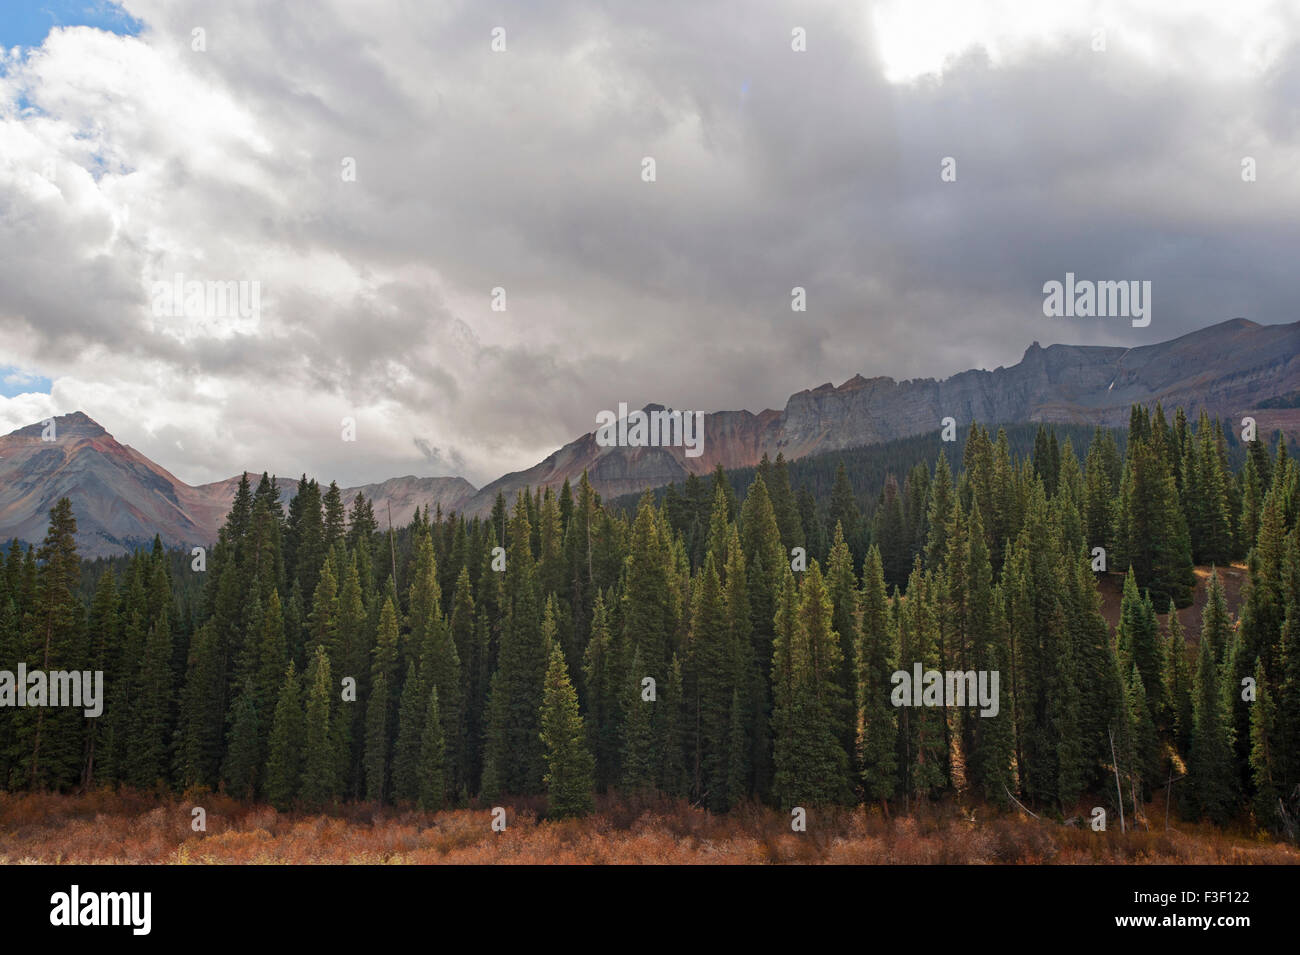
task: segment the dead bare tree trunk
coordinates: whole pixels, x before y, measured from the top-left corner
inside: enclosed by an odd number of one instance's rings
[[[391,500],[387,504],[387,511],[390,535],[390,551],[392,566],[392,573],[395,589],[397,585],[395,558],[395,541],[391,517]]]
[[[1169,782],[1165,782],[1165,833],[1169,832],[1169,802],[1171,790],[1174,790],[1174,767],[1169,767]]]
[[[1039,818],[1038,816],[1028,809],[1014,797],[1004,783],[1004,790],[1011,799],[1025,812],[1035,819]]]
[[[1118,762],[1115,753],[1113,728],[1108,725],[1108,732],[1112,754],[1112,758],[1116,781],[1118,803],[1121,819],[1121,830],[1123,834],[1126,830],[1123,807],[1123,799],[1118,768]]]

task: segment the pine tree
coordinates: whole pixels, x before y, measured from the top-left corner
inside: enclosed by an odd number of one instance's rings
[[[121,675],[120,620],[115,576],[111,565],[100,575],[89,610],[87,624],[89,663],[90,670],[104,672],[106,695],[113,697],[107,690]],[[87,724],[85,757],[82,778],[83,788],[94,784],[97,768],[97,753],[101,761],[106,762],[110,743],[109,729],[111,721],[95,718]],[[18,649],[17,615],[5,581],[0,574],[0,659],[14,660]],[[6,731],[12,727],[0,727],[0,785],[7,779],[6,765],[8,742]]]
[[[941,566],[947,555],[947,526],[955,505],[952,473],[945,452],[941,450],[935,467],[934,478],[931,484],[927,515],[928,536],[925,548],[924,566],[931,569]]]
[[[506,620],[502,628],[498,668],[492,677],[485,746],[484,793],[532,794],[541,790],[544,767],[539,736],[539,714],[547,657],[541,628],[544,624],[538,596],[534,562],[529,542],[531,533],[524,494],[519,496],[510,526],[510,536],[505,575]]]
[[[332,688],[329,657],[323,647],[317,647],[307,673],[308,686],[300,795],[304,805],[311,809],[321,809],[334,800],[339,792],[338,753],[336,737],[331,717]]]
[[[345,510],[342,502],[341,493],[336,482],[332,481],[322,499],[323,512],[322,537],[322,544],[325,550],[329,550],[344,539],[345,525]]]
[[[643,698],[642,671],[639,655],[634,658],[629,677],[625,678],[624,711],[626,715],[622,731],[622,788],[628,795],[639,796],[651,794],[657,789],[661,771],[654,724],[656,708],[666,705],[656,699],[652,701]]]
[[[688,730],[692,743],[693,794],[713,811],[725,811],[731,803],[727,789],[732,695],[737,683],[734,668],[737,654],[732,644],[724,597],[712,553],[708,553],[700,582],[695,589],[691,618],[691,632],[684,673],[688,702]]]
[[[316,585],[313,591],[312,608],[307,618],[308,642],[308,652],[313,655],[317,647],[329,650],[334,649],[337,644],[338,603],[336,577],[327,561],[319,572]]]
[[[623,586],[622,609],[624,625],[623,644],[632,652],[639,652],[648,674],[661,682],[666,676],[666,668],[673,651],[671,635],[673,630],[669,606],[668,567],[667,553],[653,505],[653,494],[647,493],[641,500],[633,526]]]
[[[1145,599],[1139,597],[1133,571],[1131,567],[1125,579],[1118,632],[1122,651],[1127,653],[1139,672],[1152,717],[1158,723],[1164,720],[1166,697],[1163,680],[1164,664],[1155,613],[1148,594]]]
[[[1002,609],[1003,601],[994,588],[982,521],[977,504],[973,504],[965,548],[966,574],[969,608],[968,628],[970,655],[969,668],[999,675],[997,710],[996,714],[970,716],[966,722],[970,727],[966,765],[967,780],[988,799],[997,803],[1004,803],[1014,784],[1011,769],[1014,745],[1013,714],[1009,705],[1004,705],[1005,684],[1002,680],[1011,667],[1010,637]],[[1106,628],[1101,620],[1101,634],[1105,638]],[[1100,613],[1094,609],[1094,615],[1100,619]]]
[[[221,652],[214,622],[208,621],[196,631],[190,645],[186,677],[181,697],[177,731],[174,776],[182,789],[197,786],[215,787],[221,758],[224,710],[224,679],[221,669]]]
[[[1158,612],[1164,612],[1171,600],[1176,607],[1187,607],[1191,602],[1191,585],[1194,580],[1191,551],[1185,517],[1179,504],[1176,484],[1162,443],[1133,438],[1130,434],[1128,458],[1120,491],[1120,512],[1119,527],[1122,532],[1119,567],[1133,567],[1138,586],[1148,590]]]
[[[1160,744],[1139,668],[1135,663],[1130,672],[1128,703],[1133,736],[1135,763],[1133,769],[1142,786],[1151,788],[1160,775]]]
[[[1194,810],[1221,825],[1230,817],[1235,788],[1232,761],[1231,727],[1219,678],[1220,667],[1214,657],[1214,640],[1210,633],[1210,609],[1207,605],[1198,660],[1194,722],[1188,765],[1189,784]]]
[[[752,664],[749,669],[751,684],[746,695],[749,712],[750,761],[754,791],[761,797],[766,797],[770,789],[773,771],[772,762],[771,726],[772,706],[771,670],[773,656],[774,618],[784,573],[790,567],[781,544],[779,530],[760,469],[746,495],[741,511],[740,534],[746,561],[747,584],[746,595],[750,607]]]
[[[1262,825],[1273,827],[1278,820],[1277,808],[1279,796],[1278,784],[1279,778],[1276,744],[1277,736],[1277,712],[1267,675],[1262,662],[1258,660],[1255,671],[1256,698],[1250,709],[1250,766],[1255,794],[1254,803],[1256,817]]]
[[[1108,554],[1115,551],[1113,524],[1115,513],[1114,505],[1117,486],[1116,476],[1119,472],[1119,459],[1113,432],[1097,427],[1087,455],[1085,469],[1085,495],[1084,500],[1085,522],[1089,549],[1099,546],[1104,548]]]
[[[421,807],[427,810],[441,809],[446,800],[445,781],[445,740],[437,686],[431,689],[422,735],[418,776],[419,780],[419,800]]]
[[[818,805],[848,801],[848,758],[839,740],[839,729],[834,718],[838,701],[834,693],[838,640],[830,626],[831,606],[818,563],[812,561],[805,579],[802,599],[799,595],[792,574],[787,572],[777,615],[777,634],[774,647],[773,682],[774,796],[782,806]]]
[[[299,688],[300,682],[292,660],[285,671],[284,681],[278,696],[269,744],[269,755],[266,770],[266,796],[276,809],[285,810],[291,806],[298,793],[301,782],[303,748],[306,737],[304,716]]]
[[[1275,699],[1277,707],[1276,733],[1277,737],[1276,757],[1282,792],[1291,793],[1300,782],[1300,530],[1292,530],[1288,579],[1288,609],[1280,639],[1280,678]]]
[[[771,480],[767,488],[784,551],[788,553],[791,548],[804,545],[804,534],[789,477],[788,465],[782,452],[778,454],[771,470]]]
[[[81,569],[76,550],[77,524],[68,498],[62,497],[50,511],[50,525],[37,555],[41,563],[30,628],[29,649],[25,655],[28,668],[49,674],[54,671],[78,669],[84,654],[84,612],[78,595]],[[35,706],[32,710],[20,710],[20,732],[26,737],[28,766],[27,785],[34,789],[66,787],[80,778],[84,721],[80,713],[72,707]]]
[[[1169,688],[1173,743],[1177,751],[1185,756],[1189,751],[1194,721],[1193,684],[1186,643],[1177,613],[1169,614],[1169,632],[1165,654],[1167,669],[1166,683]]]
[[[251,799],[255,795],[260,769],[260,739],[261,729],[257,710],[256,689],[250,676],[246,681],[236,699],[233,709],[234,716],[229,736],[230,741],[223,766],[222,775],[227,784],[227,791],[236,798]]]
[[[386,599],[381,610],[376,646],[373,653],[369,695],[366,709],[365,770],[367,799],[378,802],[386,798],[389,766],[389,732],[393,699],[390,688],[393,684],[398,657],[398,629],[396,611],[391,599]]]
[[[468,568],[462,566],[457,575],[448,624],[449,631],[457,652],[457,658],[461,661],[463,746],[461,751],[462,775],[465,789],[472,793],[482,774],[482,748],[485,708],[488,685],[488,648],[485,641],[480,639],[478,620]]]
[[[547,768],[544,778],[551,814],[560,817],[586,814],[592,810],[592,791],[594,783],[594,760],[587,746],[583,719],[579,712],[577,697],[570,680],[562,648],[558,643],[552,643],[540,716],[540,732]]]
[[[924,706],[917,699],[904,707],[900,720],[905,760],[903,771],[907,782],[906,791],[910,798],[920,801],[936,793],[949,782],[949,746],[946,723],[947,713],[941,697]],[[938,628],[932,582],[916,560],[908,584],[908,597],[897,616],[900,670],[909,670],[908,664],[921,664],[923,671],[942,670],[938,644]]]
[[[661,702],[654,705],[663,707],[664,716],[655,718],[655,748],[661,756],[661,789],[670,796],[684,796],[689,789],[684,758],[685,718],[686,711],[680,662],[675,656],[669,668],[669,679]]]
[[[733,682],[733,696],[730,720],[730,737],[727,748],[729,764],[727,790],[733,804],[754,790],[754,773],[752,745],[748,737],[753,721],[754,704],[751,698],[762,679],[754,660],[753,649],[752,610],[749,598],[749,575],[747,563],[737,526],[732,523],[728,537],[724,601],[729,632],[728,644],[732,659],[729,664]]]
[[[868,798],[886,802],[894,795],[897,778],[896,748],[898,731],[896,710],[889,703],[890,678],[896,667],[895,632],[890,619],[879,549],[873,546],[868,553],[864,565],[862,598],[862,624],[857,661],[858,744],[865,790]]]
[[[590,639],[585,650],[583,668],[585,679],[587,711],[586,725],[591,736],[589,743],[595,759],[595,777],[597,789],[603,792],[620,778],[620,748],[619,732],[622,719],[622,707],[620,699],[626,679],[617,659],[609,626],[603,595],[596,593]],[[643,675],[639,670],[633,675],[638,686]]]
[[[910,541],[906,529],[902,501],[895,478],[891,474],[886,481],[875,516],[874,540],[880,551],[886,584],[891,587],[904,587],[907,583],[911,559]]]
[[[172,735],[172,691],[173,679],[171,669],[172,645],[169,621],[164,614],[150,626],[145,642],[136,683],[138,691],[131,708],[132,729],[126,763],[126,781],[137,787],[149,787],[166,778],[168,745]]]
[[[835,678],[839,699],[839,711],[834,717],[842,728],[841,744],[853,765],[856,746],[856,683],[859,628],[858,588],[851,554],[841,526],[837,523],[826,576],[832,608],[831,626],[840,639],[838,651],[840,663]]]
[[[830,525],[840,527],[844,538],[851,550],[861,546],[861,514],[844,464],[842,460],[837,467],[834,486],[831,493],[828,516]],[[855,552],[860,556],[861,550]]]
[[[427,567],[417,566],[417,576],[422,573],[425,578],[423,589],[427,595],[425,601],[413,600],[409,617],[412,621],[411,644],[419,666],[417,696],[422,701],[433,687],[438,687],[440,712],[444,723],[446,789],[453,793],[469,786],[469,778],[465,773],[465,755],[463,741],[465,730],[463,665],[454,636],[442,612],[436,565],[431,558]],[[416,597],[415,583],[411,597]]]
[[[427,706],[422,698],[422,684],[417,675],[414,661],[410,661],[400,696],[397,738],[393,750],[392,780],[394,801],[401,803],[417,802],[420,792],[420,765],[421,743],[424,730]]]

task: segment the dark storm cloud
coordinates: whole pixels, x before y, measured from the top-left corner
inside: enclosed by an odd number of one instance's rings
[[[790,392],[855,375],[936,376],[1016,362],[1030,341],[1142,345],[1241,314],[1260,322],[1290,321],[1296,232],[1300,49],[1292,45],[1260,75],[1209,74],[1138,54],[1118,32],[1106,53],[1090,50],[1087,27],[1068,22],[1059,35],[999,62],[974,48],[931,77],[888,83],[868,6],[734,2],[642,5],[327,3],[306,17],[281,4],[130,2],[125,6],[146,25],[138,40],[64,37],[11,75],[48,118],[28,118],[5,106],[6,134],[59,150],[70,164],[98,151],[132,172],[77,180],[56,200],[29,177],[8,179],[0,215],[0,329],[40,372],[94,378],[78,357],[96,347],[101,370],[137,366],[163,378],[213,383],[199,421],[169,423],[208,434],[185,444],[191,467],[211,478],[231,470],[222,452],[291,457],[288,466],[359,483],[418,468],[454,467],[479,484],[593,427],[594,412],[622,401],[707,409],[780,407]],[[255,333],[222,338],[170,335],[149,317],[145,282],[175,274],[261,280],[265,306]],[[1045,319],[1042,285],[1071,271],[1081,278],[1151,280],[1152,325],[1136,329],[1123,319]],[[367,454],[323,437],[351,407],[367,411],[367,432],[385,439]],[[274,385],[274,410],[220,396]],[[1174,27],[1161,37],[1174,50],[1207,41]],[[807,289],[808,312],[790,311],[791,287]],[[1256,157],[1259,181],[1242,182],[1241,157]],[[791,51],[791,27],[807,29],[808,52]],[[490,52],[491,29],[506,28],[507,52]],[[641,157],[655,157],[657,182],[641,182]],[[956,158],[957,182],[940,181],[940,161]],[[488,308],[495,286],[507,289],[508,311]],[[191,50],[193,28],[205,29],[206,52]],[[339,176],[345,156],[356,162],[355,183]],[[156,386],[183,405],[177,383]]]

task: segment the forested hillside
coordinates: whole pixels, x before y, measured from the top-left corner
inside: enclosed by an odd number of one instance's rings
[[[70,790],[112,785],[194,792],[204,787],[283,808],[321,809],[349,799],[436,808],[545,793],[554,816],[588,812],[595,792],[680,795],[718,813],[754,799],[782,808],[870,801],[896,812],[951,793],[1058,817],[1075,813],[1083,796],[1131,814],[1168,785],[1185,818],[1243,819],[1294,838],[1300,775],[1300,473],[1284,442],[1236,444],[1216,421],[1167,416],[1135,406],[1126,436],[1098,429],[1081,456],[1066,433],[1037,428],[1029,454],[974,424],[961,443],[909,438],[926,459],[863,484],[870,451],[764,463],[738,481],[726,474],[644,497],[635,510],[604,506],[588,484],[499,500],[488,520],[422,512],[405,528],[381,528],[361,495],[346,514],[338,489],[303,480],[286,510],[270,478],[242,483],[215,549],[201,558],[162,549],[94,563],[78,560],[72,506],[60,500],[40,549],[12,544],[0,567],[0,667],[104,671],[107,700],[99,719],[72,708],[15,707],[0,715],[0,778],[6,789]],[[897,705],[895,673],[922,670],[998,673],[996,716],[966,705]],[[1247,561],[1249,579],[1235,616],[1212,574],[1199,644],[1188,644],[1168,607],[1190,604],[1194,566]],[[1098,574],[1126,574],[1119,626],[1112,630],[1101,613]],[[790,470],[806,468],[796,493]]]

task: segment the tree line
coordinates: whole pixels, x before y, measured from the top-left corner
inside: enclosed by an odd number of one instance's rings
[[[354,799],[430,808],[545,793],[555,815],[588,812],[596,792],[684,797],[717,812],[754,799],[785,807],[868,801],[905,809],[956,792],[1061,816],[1087,795],[1133,812],[1176,778],[1179,811],[1221,823],[1250,816],[1265,827],[1293,831],[1300,785],[1300,473],[1284,442],[1249,441],[1236,469],[1220,422],[1134,406],[1125,435],[1096,428],[1084,456],[1052,429],[1038,428],[1031,454],[1013,454],[1006,434],[970,425],[955,469],[943,449],[864,502],[841,461],[828,494],[793,490],[785,460],[761,461],[741,495],[725,471],[642,497],[634,512],[604,504],[587,480],[499,499],[486,519],[418,510],[406,528],[381,530],[364,496],[345,509],[339,489],[302,478],[287,508],[272,477],[243,481],[202,573],[159,544],[116,561],[80,562],[71,503],[59,500],[39,549],[13,542],[0,566],[0,667],[103,670],[108,699],[98,720],[72,709],[12,708],[0,720],[0,779],[8,790],[124,785],[226,793],[311,810]],[[1001,693],[996,717],[958,705],[894,706],[891,676],[919,664],[927,670],[999,672]],[[1211,571],[1199,642],[1188,643],[1171,609],[1190,604],[1195,566],[1244,561],[1248,578],[1235,619],[1217,574]],[[1101,612],[1101,572],[1125,574],[1119,624],[1112,630]]]

